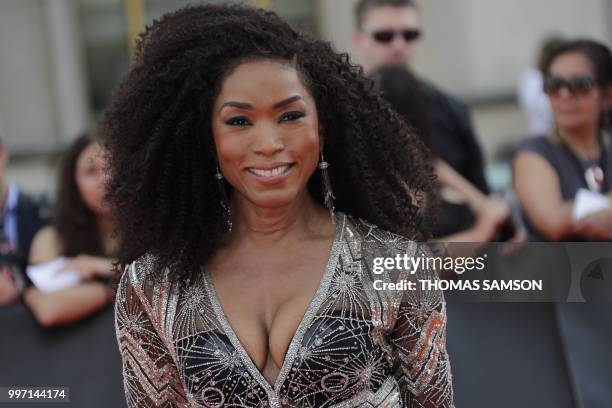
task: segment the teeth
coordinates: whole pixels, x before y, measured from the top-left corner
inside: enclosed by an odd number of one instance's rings
[[[288,170],[290,166],[288,165],[283,165],[285,166],[280,166],[269,170],[252,168],[248,169],[248,171],[255,175],[262,177],[272,177],[280,175],[284,173]]]

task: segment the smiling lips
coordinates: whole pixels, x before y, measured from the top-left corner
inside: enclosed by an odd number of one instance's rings
[[[258,177],[267,178],[271,178],[284,175],[294,166],[294,163],[286,163],[282,164],[265,165],[254,167],[250,167],[246,169],[248,172]]]

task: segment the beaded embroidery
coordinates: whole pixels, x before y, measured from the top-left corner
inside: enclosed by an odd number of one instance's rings
[[[172,279],[166,271],[162,279],[150,280],[154,260],[147,254],[128,266],[119,284],[115,309],[116,332],[122,358],[126,400],[129,407],[153,406],[238,407],[318,407],[324,408],[375,407],[445,408],[453,406],[452,374],[445,346],[446,310],[442,292],[417,290],[388,292],[374,290],[373,283],[376,278],[393,283],[402,280],[437,279],[435,271],[419,270],[413,275],[401,270],[387,270],[380,275],[372,273],[373,257],[394,257],[397,253],[418,256],[429,252],[426,246],[385,231],[363,221],[336,213],[336,234],[327,266],[319,287],[290,344],[275,385],[269,384],[246,353],[224,315],[211,281],[205,272],[188,286]]]

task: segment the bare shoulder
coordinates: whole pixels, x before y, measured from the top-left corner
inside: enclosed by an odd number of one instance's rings
[[[42,263],[50,261],[62,255],[63,250],[62,249],[63,245],[62,240],[57,230],[54,226],[46,226],[39,230],[36,234],[32,242],[28,263],[33,264]]]
[[[555,171],[551,164],[543,157],[539,154],[531,151],[521,151],[516,154],[513,159],[513,166],[515,174],[517,173],[522,174],[529,175],[531,180],[533,172],[538,172],[539,177],[545,176],[549,177],[555,175]],[[536,180],[539,178],[532,178]]]
[[[513,185],[520,199],[528,195],[538,199],[546,199],[554,196],[556,201],[560,193],[559,182],[559,176],[554,168],[545,158],[538,154],[530,151],[521,151],[514,156],[513,163]]]

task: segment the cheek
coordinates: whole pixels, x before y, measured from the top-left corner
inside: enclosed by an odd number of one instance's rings
[[[320,150],[320,145],[318,132],[314,129],[312,129],[306,132],[305,132],[303,136],[299,138],[295,138],[295,143],[293,149],[300,158],[305,161],[308,165],[317,164]]]
[[[238,136],[215,131],[214,140],[217,153],[217,157],[220,167],[227,170],[231,167],[233,161],[241,161],[245,154],[247,148],[246,139]]]
[[[604,104],[602,99],[600,96],[596,96],[585,101],[585,109],[588,109],[592,113],[596,115],[599,115],[604,109]]]
[[[550,106],[553,111],[554,114],[560,114],[561,110],[561,104],[558,99],[554,98],[549,98]]]
[[[77,186],[84,202],[90,206],[98,206],[101,199],[102,192],[98,185],[97,181],[92,178],[82,177],[77,179]]]
[[[243,154],[245,146],[238,138],[226,137],[221,137],[216,144],[217,152],[220,161],[225,161],[240,158]]]
[[[601,102],[599,98],[591,97],[587,97],[578,100],[577,107],[578,108],[575,113],[576,115],[581,117],[584,120],[595,120],[599,117],[602,110],[602,106]]]
[[[377,44],[374,45],[374,48],[375,56],[376,54],[379,58],[383,58],[389,54],[393,50],[392,47],[382,46],[381,46]]]
[[[380,57],[380,56],[385,54],[385,48],[380,46],[380,45],[372,40],[368,40],[365,48],[366,48],[367,53],[369,56],[373,56]]]

